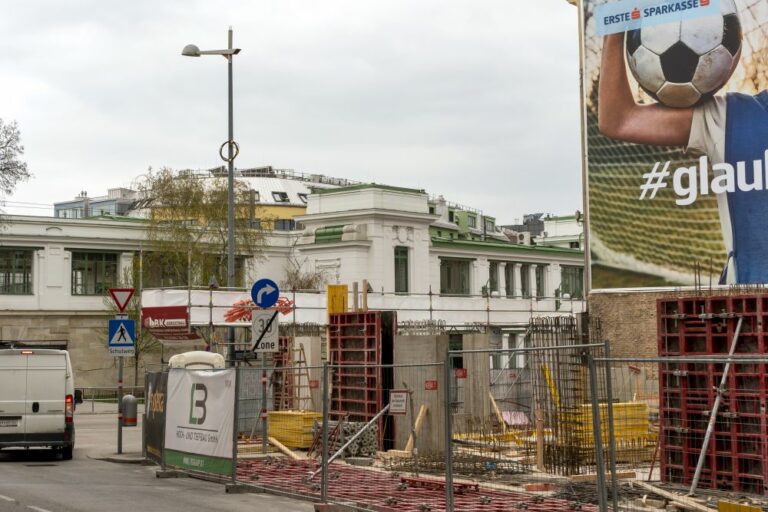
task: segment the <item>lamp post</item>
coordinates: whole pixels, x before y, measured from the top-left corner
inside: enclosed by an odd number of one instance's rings
[[[239,152],[239,147],[233,137],[233,70],[232,65],[233,57],[242,51],[238,48],[233,48],[233,32],[231,26],[228,31],[228,48],[221,50],[209,50],[201,51],[195,44],[187,44],[182,51],[182,56],[199,57],[203,55],[221,55],[227,60],[228,68],[228,140],[221,145],[219,152],[222,159],[228,162],[227,229],[228,233],[227,246],[228,251],[227,258],[227,288],[235,288],[235,235],[234,208],[234,160]],[[234,366],[234,328],[230,327],[228,333],[228,353],[227,358],[229,366]],[[227,146],[228,153],[226,157],[221,152]]]

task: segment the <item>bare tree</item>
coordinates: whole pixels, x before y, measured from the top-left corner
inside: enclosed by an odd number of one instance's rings
[[[147,203],[147,234],[148,244],[143,263],[152,272],[159,272],[161,277],[144,274],[153,285],[173,286],[186,285],[207,286],[213,277],[222,286],[227,282],[227,182],[225,178],[204,178],[189,174],[179,174],[165,168],[158,171],[150,171],[139,185],[139,192]],[[265,230],[253,222],[255,205],[249,203],[249,188],[243,183],[235,180],[235,254],[240,258],[259,258],[265,243]]]
[[[27,164],[21,160],[24,152],[24,148],[21,142],[19,129],[16,122],[6,123],[0,117],[0,193],[5,194],[11,194],[18,182],[23,181],[29,178],[30,174],[27,169]]]
[[[322,270],[306,268],[308,258],[302,258],[299,253],[297,247],[299,237],[296,237],[291,246],[286,263],[285,269],[286,277],[282,284],[287,290],[320,290],[327,281],[327,276]]]

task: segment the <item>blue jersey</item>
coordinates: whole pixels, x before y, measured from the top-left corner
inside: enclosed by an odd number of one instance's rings
[[[736,272],[735,282],[741,284],[753,284],[768,283],[768,190],[740,191],[737,186],[735,191],[727,193],[727,202],[732,234],[732,251],[728,258],[734,260]],[[754,183],[756,172],[766,172],[762,165],[768,148],[768,91],[764,91],[754,96],[735,93],[726,95],[727,107],[725,137],[725,161],[736,168],[738,162],[746,163],[746,176],[749,182]]]

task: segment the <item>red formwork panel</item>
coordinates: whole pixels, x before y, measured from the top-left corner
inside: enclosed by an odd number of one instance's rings
[[[345,416],[348,422],[369,422],[388,402],[388,392],[392,387],[392,369],[381,366],[393,363],[393,343],[396,326],[396,317],[393,311],[341,312],[329,316],[329,350],[330,360],[333,367],[331,401],[331,415],[335,418]],[[383,418],[379,422],[379,434],[382,447],[385,436],[385,424]],[[386,438],[392,438],[391,434]]]
[[[731,365],[720,407],[708,448],[699,486],[741,492],[765,493],[768,480],[768,423],[766,415],[768,380],[768,364],[741,363]],[[739,319],[744,319],[735,353],[743,355],[768,355],[768,336],[763,328],[768,320],[768,295],[745,294],[732,296],[709,296],[662,299],[657,302],[658,351],[660,356],[703,356],[728,354]],[[660,462],[662,481],[689,485],[692,481],[713,406],[724,370],[724,364],[687,362],[659,365],[660,401]]]
[[[292,354],[292,338],[287,336],[280,336],[278,339],[278,351],[273,354],[273,360],[275,372],[273,379],[274,395],[274,410],[293,409],[295,406],[293,398],[295,395],[294,387],[295,383],[293,377],[288,374],[284,374],[280,368],[293,367]]]

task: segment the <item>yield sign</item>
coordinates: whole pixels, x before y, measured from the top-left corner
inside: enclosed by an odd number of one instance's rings
[[[110,294],[117,307],[121,313],[124,311],[133,295],[135,290],[132,288],[110,288],[109,291]]]

